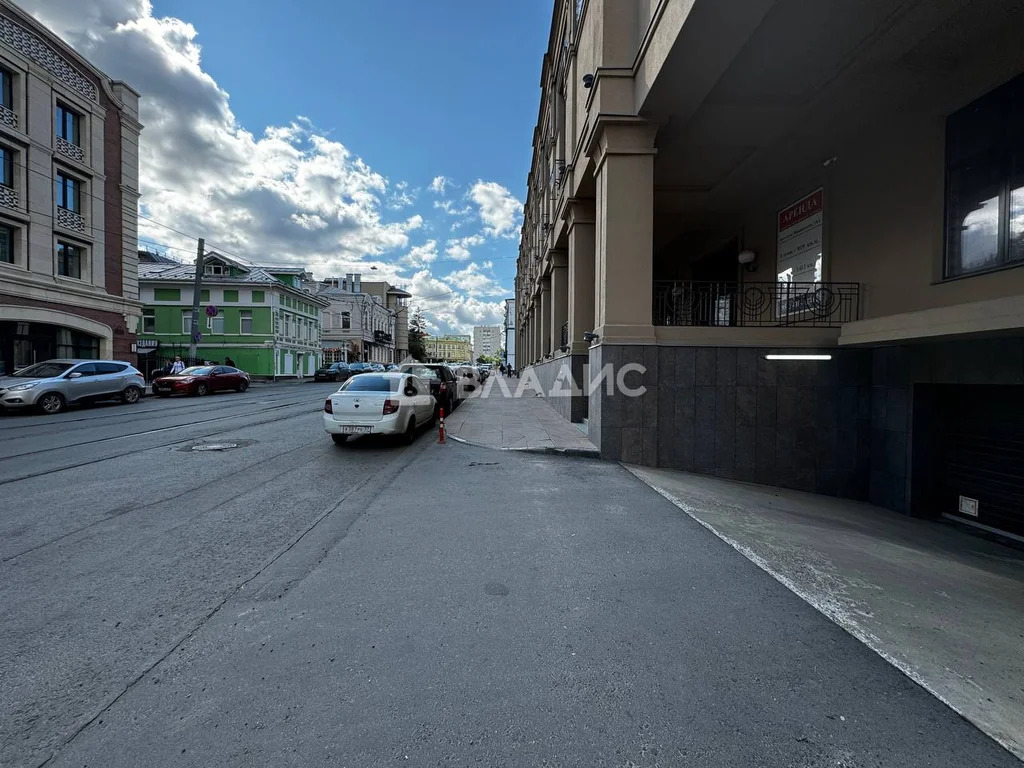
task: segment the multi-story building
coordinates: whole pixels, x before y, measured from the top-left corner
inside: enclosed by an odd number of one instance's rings
[[[504,352],[504,361],[506,365],[514,369],[516,364],[516,332],[515,323],[516,319],[515,304],[515,298],[505,300],[505,304],[503,334],[504,342],[503,346]]]
[[[516,281],[519,366],[531,365],[543,385],[565,371],[582,384],[582,394],[551,399],[567,419],[589,419],[589,433],[604,457],[867,500],[918,516],[943,516],[1024,534],[1024,176],[1024,63],[1016,30],[1024,28],[1024,4],[831,0],[730,2],[726,13],[713,3],[684,0],[557,0],[546,54]],[[641,366],[624,377],[627,387],[593,387],[611,366]]]
[[[461,363],[470,361],[472,352],[470,335],[447,335],[437,336],[427,335],[424,339],[424,349],[429,361],[436,362],[450,362]]]
[[[111,80],[9,0],[0,0],[0,373],[53,357],[113,357],[133,363],[136,326],[140,316],[136,263],[139,135],[142,127],[138,121],[139,94],[123,82]]]
[[[274,378],[312,375],[321,362],[321,315],[329,302],[303,289],[312,276],[300,268],[266,268],[248,265],[216,253],[205,255],[200,298],[200,337],[195,354],[200,359],[222,363],[228,358],[254,376]],[[195,275],[195,264],[168,263],[168,259],[154,259],[143,254],[138,269],[143,309],[138,341],[140,368],[147,373],[176,355],[187,357],[190,349]]]
[[[359,274],[348,274],[343,278],[328,278],[316,284],[316,295],[329,303],[325,312],[322,345],[325,362],[355,361],[389,363],[401,361],[396,346],[396,328],[400,316],[397,309],[392,309],[388,302],[397,302],[410,295],[396,288],[393,295],[384,290],[382,295],[368,291],[367,286],[380,287],[381,283],[371,284],[363,283]],[[407,355],[408,338],[406,321],[405,342]]]
[[[496,356],[502,347],[502,328],[498,326],[476,326],[473,330],[473,348],[472,352],[474,359],[483,356]]]
[[[394,362],[398,363],[409,357],[409,343],[408,328],[409,320],[407,300],[413,295],[402,288],[395,286],[383,281],[363,281],[362,286],[362,291],[381,300],[383,306],[394,313]]]

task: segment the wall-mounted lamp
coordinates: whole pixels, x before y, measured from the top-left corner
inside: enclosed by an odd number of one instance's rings
[[[765,354],[765,360],[784,361],[827,361],[832,359],[831,354]]]
[[[749,249],[741,250],[737,257],[739,264],[743,266],[748,272],[753,272],[757,270],[756,256],[756,252]]]
[[[588,89],[592,88],[595,79],[593,74],[588,73],[582,76],[582,81],[584,88]]]
[[[589,331],[582,334],[584,341],[588,343],[592,343],[596,341],[600,338],[598,334]]]

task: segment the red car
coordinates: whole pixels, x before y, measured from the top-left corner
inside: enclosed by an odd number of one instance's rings
[[[152,383],[153,393],[158,396],[167,397],[176,394],[186,394],[202,396],[219,391],[229,390],[244,392],[250,386],[249,374],[231,366],[216,366],[195,366],[187,368],[177,374],[158,377]]]

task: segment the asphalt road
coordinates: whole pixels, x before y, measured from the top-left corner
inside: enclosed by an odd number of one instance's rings
[[[251,392],[70,411],[57,417],[20,416],[0,418],[0,766],[111,766],[795,766],[843,768],[878,766],[1019,766],[1016,759],[625,471],[596,461],[492,452],[422,436],[411,448],[360,439],[336,448],[321,430],[319,408],[331,385],[254,386]],[[225,451],[193,451],[194,444],[236,443]]]

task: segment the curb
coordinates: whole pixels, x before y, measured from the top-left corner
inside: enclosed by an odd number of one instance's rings
[[[565,448],[549,447],[497,447],[475,443],[453,435],[447,434],[447,439],[471,446],[500,451],[541,454],[577,458],[599,459],[600,457],[598,449]]]

